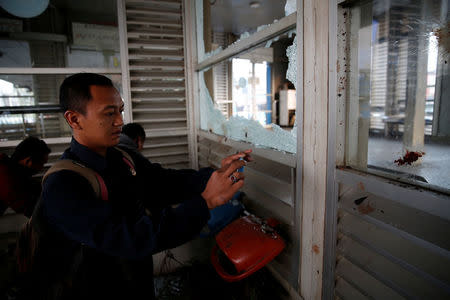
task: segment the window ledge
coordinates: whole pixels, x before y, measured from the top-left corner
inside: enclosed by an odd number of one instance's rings
[[[211,140],[215,142],[236,148],[238,150],[252,149],[253,150],[252,154],[256,156],[260,156],[269,160],[294,168],[296,167],[296,162],[297,158],[296,154],[287,153],[279,150],[262,148],[258,148],[253,144],[245,142],[232,140],[231,138],[224,136],[219,135],[202,130],[198,130],[198,136]]]

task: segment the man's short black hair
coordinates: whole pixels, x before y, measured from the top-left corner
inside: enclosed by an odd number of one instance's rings
[[[92,98],[90,91],[90,86],[94,85],[103,86],[114,86],[111,80],[105,76],[97,74],[91,73],[80,73],[69,76],[65,79],[62,84],[60,88],[60,92],[59,96],[60,100],[60,105],[63,113],[68,110],[72,110],[84,114],[86,113],[85,107],[87,102]]]
[[[145,140],[146,136],[145,130],[144,129],[140,124],[136,123],[128,123],[122,127],[122,133],[126,135],[132,139],[132,140],[136,140],[139,136],[142,140]]]
[[[12,161],[18,162],[25,158],[30,157],[33,162],[42,162],[45,158],[51,151],[45,142],[36,137],[29,136],[17,145],[14,152],[11,157]]]

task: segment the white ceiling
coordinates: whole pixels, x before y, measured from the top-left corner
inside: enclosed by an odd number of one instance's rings
[[[237,35],[239,35],[246,31],[250,32],[255,31],[258,26],[273,23],[274,19],[281,19],[284,15],[285,0],[208,0],[211,4],[211,23],[214,32],[231,32]],[[261,5],[257,8],[251,8],[250,3],[257,1]]]

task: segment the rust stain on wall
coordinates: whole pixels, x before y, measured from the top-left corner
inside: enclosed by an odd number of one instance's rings
[[[364,214],[368,214],[374,211],[376,209],[369,204],[371,203],[366,203],[368,204],[359,205],[358,208],[359,213]]]
[[[365,191],[365,187],[363,183],[361,182],[358,183],[358,188],[363,191]]]
[[[320,249],[318,245],[313,245],[312,250],[315,254],[319,254],[320,253]]]
[[[450,53],[450,22],[448,22],[448,23],[441,27],[434,30],[433,29],[433,33],[436,37],[439,45],[440,46],[448,53]]]

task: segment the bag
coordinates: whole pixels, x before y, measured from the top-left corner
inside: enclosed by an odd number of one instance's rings
[[[18,238],[16,252],[17,261],[19,272],[23,273],[27,273],[32,271],[35,256],[39,248],[42,237],[47,232],[46,225],[41,216],[39,216],[41,212],[41,200],[40,198],[31,217],[24,225],[23,225]],[[104,201],[108,201],[108,191],[105,183],[102,177],[96,172],[80,163],[70,159],[62,159],[54,163],[47,171],[44,175],[42,181],[42,185],[43,185],[48,176],[54,173],[64,170],[69,170],[77,173],[87,179],[96,194],[96,197]],[[128,165],[132,174],[136,176],[136,173],[133,160],[129,154],[117,147],[114,148],[122,153],[124,162]],[[81,259],[76,259],[71,269],[73,273],[77,270],[77,265],[81,262]],[[77,253],[76,257],[80,257],[79,253]]]

